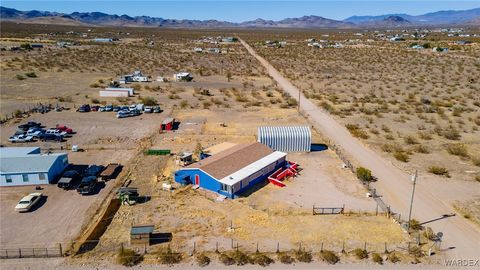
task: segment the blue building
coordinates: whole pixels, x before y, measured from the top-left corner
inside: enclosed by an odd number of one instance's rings
[[[0,186],[11,186],[34,185],[48,184],[53,182],[65,169],[69,165],[67,153],[61,153],[41,154],[39,147],[0,147]]]
[[[256,142],[255,143],[235,145],[221,152],[190,165],[175,172],[175,181],[184,185],[193,184],[205,189],[210,190],[233,199],[256,184],[266,180],[268,176],[279,168],[286,166],[286,153],[275,151],[260,143]]]

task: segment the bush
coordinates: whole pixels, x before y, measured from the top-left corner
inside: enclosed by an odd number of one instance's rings
[[[383,264],[383,260],[382,255],[381,257],[378,253],[374,253],[373,252],[372,257],[373,262],[380,264]]]
[[[476,157],[471,157],[472,162],[475,166],[479,166],[480,168],[480,156],[474,156]]]
[[[361,181],[368,182],[373,181],[373,179],[374,179],[370,170],[363,167],[358,167],[356,171],[357,178],[361,180]]]
[[[429,172],[436,175],[441,175],[445,176],[449,178],[450,177],[449,172],[446,168],[442,167],[435,166],[431,166],[430,168],[429,166],[428,172]]]
[[[30,73],[25,73],[25,77],[26,76],[30,78],[36,78],[37,76],[35,72],[28,72]]]
[[[235,262],[238,265],[244,265],[252,262],[251,258],[246,254],[238,250],[235,250],[230,256]]]
[[[452,140],[458,140],[462,137],[461,136],[458,130],[453,127],[454,126],[449,126],[449,128],[448,128],[441,133],[441,135],[447,139]]]
[[[286,253],[279,253],[278,256],[279,261],[284,264],[290,264],[294,262],[295,261],[291,256]]]
[[[160,263],[165,264],[171,265],[180,263],[182,259],[182,257],[180,253],[173,252],[169,246],[165,251],[161,250],[158,255],[160,255],[158,257],[160,261]]]
[[[117,262],[122,265],[131,267],[139,263],[143,260],[143,257],[139,254],[137,253],[133,250],[125,248],[120,248],[118,251],[117,258]]]
[[[206,266],[210,263],[211,259],[204,254],[202,253],[196,256],[196,261],[198,265],[202,267]]]
[[[411,219],[410,222],[410,230],[417,231],[421,230],[422,228],[422,227],[419,221],[415,219]]]
[[[264,254],[256,254],[253,259],[253,262],[256,264],[264,267],[269,265],[273,263],[274,263],[273,259]]]
[[[222,253],[219,257],[219,261],[225,265],[230,266],[228,265],[233,265],[235,262],[235,260],[230,257],[226,254]]]
[[[24,80],[25,78],[25,77],[19,74],[17,74],[16,77],[18,80]]]
[[[364,259],[368,258],[368,254],[366,250],[358,248],[354,250],[353,249],[353,253],[357,259]]]
[[[312,255],[311,253],[306,251],[299,250],[295,252],[295,259],[300,262],[309,263],[312,261]]]
[[[450,154],[462,157],[466,157],[470,156],[468,154],[467,148],[465,144],[449,144],[447,147],[447,152]]]
[[[409,249],[408,251],[410,255],[412,255],[416,258],[422,257],[424,254],[424,253],[421,249],[420,247],[412,245]]]
[[[387,260],[391,262],[392,263],[396,263],[400,261],[400,258],[393,252],[389,254],[387,258]]]
[[[410,160],[409,156],[406,152],[400,151],[395,151],[393,155],[395,159],[396,159],[403,162],[408,162]]]
[[[416,152],[419,153],[426,154],[430,153],[430,150],[426,146],[419,144],[421,145],[417,145],[412,149]]]
[[[426,238],[431,241],[437,240],[436,239],[436,235],[432,229],[433,228],[427,227],[424,232],[423,234],[425,238]]]
[[[410,145],[417,144],[418,144],[418,142],[416,138],[414,136],[410,135],[405,137],[404,138],[405,143]]]
[[[140,99],[142,103],[146,106],[154,106],[158,105],[158,103],[156,99],[152,97],[141,97]]]
[[[328,250],[323,250],[322,252],[321,250],[320,257],[321,257],[323,261],[325,261],[329,264],[335,264],[339,262],[340,260],[338,256],[333,252]]]
[[[91,101],[93,104],[100,104],[100,101],[98,99],[94,98],[92,98]]]
[[[23,112],[21,110],[17,109],[16,111],[15,109],[14,116],[17,118],[21,118],[23,114]]]
[[[354,124],[347,124],[346,127],[353,136],[356,137],[363,139],[368,139],[369,137],[369,136],[366,131],[365,131],[358,126],[360,125]]]
[[[180,103],[180,107],[183,109],[187,108],[189,105],[188,101],[184,100],[183,99]]]

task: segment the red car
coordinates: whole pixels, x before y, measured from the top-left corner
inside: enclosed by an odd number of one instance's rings
[[[70,128],[64,125],[61,125],[57,124],[56,126],[56,130],[57,129],[61,131],[66,132],[68,134],[72,134],[73,132],[74,131]]]
[[[91,106],[91,111],[99,111],[100,106],[96,105],[95,106]]]

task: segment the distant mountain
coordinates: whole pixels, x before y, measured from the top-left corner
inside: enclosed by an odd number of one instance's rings
[[[384,22],[385,18],[394,17],[400,17],[414,25],[437,25],[460,24],[465,23],[471,21],[480,16],[480,8],[475,8],[475,9],[456,11],[452,10],[448,11],[441,11],[414,16],[406,14],[391,14],[375,16],[353,16],[346,19],[344,21],[356,24],[361,26],[379,22]]]
[[[305,28],[324,28],[335,29],[356,28],[379,27],[397,27],[417,25],[468,24],[478,25],[478,19],[480,16],[480,8],[461,11],[442,11],[413,16],[406,14],[392,14],[376,16],[352,16],[342,21],[329,19],[314,15],[297,18],[288,18],[278,21],[260,19],[238,23],[214,20],[186,20],[166,19],[157,17],[143,16],[113,15],[100,12],[74,12],[70,14],[35,10],[31,11],[21,11],[14,9],[0,6],[0,19],[21,22],[32,23],[55,24],[82,25],[111,26],[146,27],[167,27],[190,28]]]

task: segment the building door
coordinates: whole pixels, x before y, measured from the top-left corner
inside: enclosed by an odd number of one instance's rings
[[[200,183],[199,175],[195,175],[195,185],[198,185],[199,187]]]

